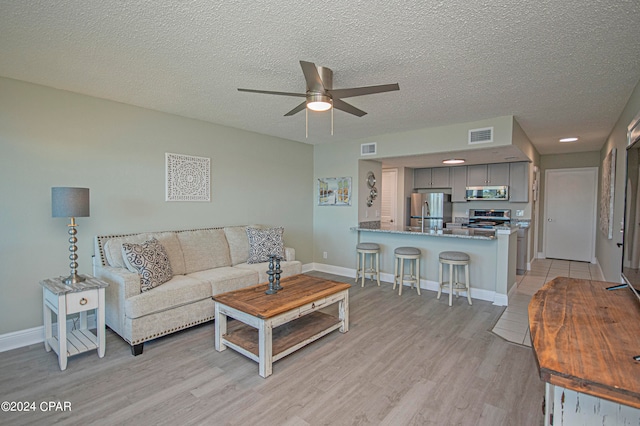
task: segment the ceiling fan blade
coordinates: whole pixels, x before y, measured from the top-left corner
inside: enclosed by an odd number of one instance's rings
[[[304,101],[293,109],[284,115],[285,116],[291,116],[305,109],[306,107],[306,101]]]
[[[328,90],[328,91],[334,99],[339,98],[344,98],[365,95],[380,93],[399,90],[399,86],[396,82],[395,84],[389,84],[372,86],[351,88],[339,89]]]
[[[263,90],[245,89],[239,88],[236,90],[243,92],[257,93],[264,94],[278,95],[289,96],[302,97],[306,97],[306,94],[294,93],[287,92],[267,91]]]
[[[324,93],[325,89],[317,68],[314,63],[304,61],[300,61],[301,68],[304,74],[307,85],[307,88],[311,91]]]
[[[361,117],[367,114],[367,113],[343,101],[339,99],[333,99],[333,107],[335,108],[354,115]]]

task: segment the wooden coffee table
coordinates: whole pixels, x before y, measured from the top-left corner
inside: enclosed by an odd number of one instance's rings
[[[259,375],[265,378],[272,374],[272,363],[337,329],[344,334],[348,331],[349,324],[348,303],[348,284],[300,274],[282,279],[280,283],[283,289],[272,295],[265,294],[269,284],[262,284],[214,296],[215,304],[215,346],[217,351],[222,351],[229,347],[259,363]],[[338,302],[338,317],[321,312],[318,310]],[[237,323],[227,329],[227,317],[232,317],[243,324]]]

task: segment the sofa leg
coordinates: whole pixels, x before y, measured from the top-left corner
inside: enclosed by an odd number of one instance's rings
[[[142,354],[143,352],[143,343],[139,343],[141,344],[132,345],[131,347],[131,351],[132,355],[137,356]]]

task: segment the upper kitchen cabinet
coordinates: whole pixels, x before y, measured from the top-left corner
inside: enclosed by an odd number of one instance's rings
[[[467,170],[467,166],[460,166],[456,167],[450,167],[450,181],[452,190],[451,201],[454,202],[466,202]]]
[[[477,165],[467,166],[467,186],[484,186],[488,185],[493,186],[504,186],[509,185],[509,163],[501,163],[497,164]]]
[[[509,167],[510,171],[509,176],[509,202],[529,202],[529,162],[518,162],[516,163],[509,163]]]
[[[442,167],[438,168],[430,168],[416,169],[414,172],[414,188],[418,189],[421,188],[447,188],[451,187],[448,167]]]

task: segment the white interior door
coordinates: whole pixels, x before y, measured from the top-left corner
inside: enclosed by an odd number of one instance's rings
[[[386,226],[396,225],[397,221],[397,169],[386,169],[382,171],[381,200],[381,225]]]
[[[545,194],[544,205],[545,217],[543,222],[544,230],[544,237],[545,257],[551,258],[591,262],[595,262],[595,241],[597,210],[597,194],[598,168],[577,168],[575,169],[551,169],[545,171]]]

